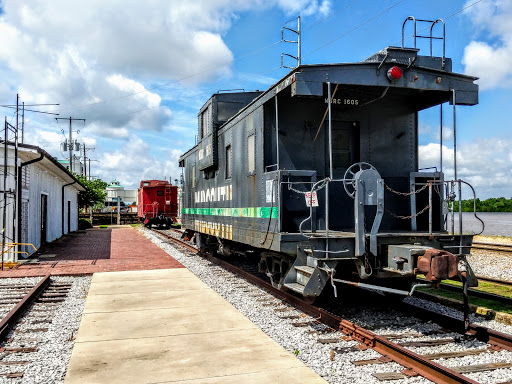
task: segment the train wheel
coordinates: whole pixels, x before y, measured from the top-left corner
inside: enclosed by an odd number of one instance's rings
[[[274,288],[281,289],[284,283],[284,276],[283,276],[280,274],[275,274],[277,275],[273,275],[269,276],[270,278],[271,283]]]
[[[271,283],[274,288],[281,289],[284,283],[284,279],[292,263],[289,262],[286,258],[281,255],[277,253],[271,252],[263,252],[261,255],[261,259],[259,263],[259,271],[266,274],[269,278]]]

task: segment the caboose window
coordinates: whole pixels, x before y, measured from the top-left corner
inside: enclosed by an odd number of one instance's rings
[[[160,190],[161,191],[157,191],[157,196],[163,196],[164,195],[164,191]]]
[[[196,185],[196,179],[195,175],[196,173],[196,169],[195,164],[194,164],[191,169],[191,181],[192,187],[193,189]]]
[[[232,174],[232,149],[231,145],[228,145],[226,148],[226,162],[225,160],[226,168],[226,178],[231,178]]]
[[[248,136],[247,143],[247,149],[248,163],[247,161],[248,167],[248,172],[252,174],[255,170],[255,136],[253,133],[252,135]]]
[[[207,136],[211,131],[212,108],[211,105],[207,107],[207,109],[202,113],[201,118],[201,138],[203,138]]]
[[[144,181],[143,186],[148,186],[151,184],[149,182],[145,182]]]

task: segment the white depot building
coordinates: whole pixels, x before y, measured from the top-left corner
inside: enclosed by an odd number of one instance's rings
[[[19,258],[26,257],[40,247],[44,243],[53,241],[68,233],[78,230],[78,193],[85,190],[84,186],[62,165],[48,153],[39,147],[25,144],[18,144],[17,157],[14,145],[9,143],[6,152],[4,145],[0,145],[0,168],[2,172],[0,176],[0,217],[2,249],[3,262],[17,262]],[[20,243],[32,245],[16,245]]]

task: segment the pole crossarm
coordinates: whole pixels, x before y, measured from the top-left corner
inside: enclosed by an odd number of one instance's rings
[[[86,119],[80,118],[74,118],[71,117],[67,118],[54,118],[58,121],[59,120],[69,120],[69,166],[69,170],[72,174],[73,170],[73,159],[72,130],[72,122],[75,121],[82,121],[85,123]]]

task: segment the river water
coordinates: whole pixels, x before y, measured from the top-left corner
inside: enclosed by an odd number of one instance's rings
[[[512,237],[512,212],[481,212],[476,214],[485,223],[485,228],[482,235],[495,236],[503,236]],[[462,213],[463,227],[463,233],[480,233],[482,230],[482,223],[475,218],[473,213],[464,212]],[[458,233],[458,215],[456,212],[455,217],[455,232]],[[448,223],[451,223],[449,216],[448,218]]]

